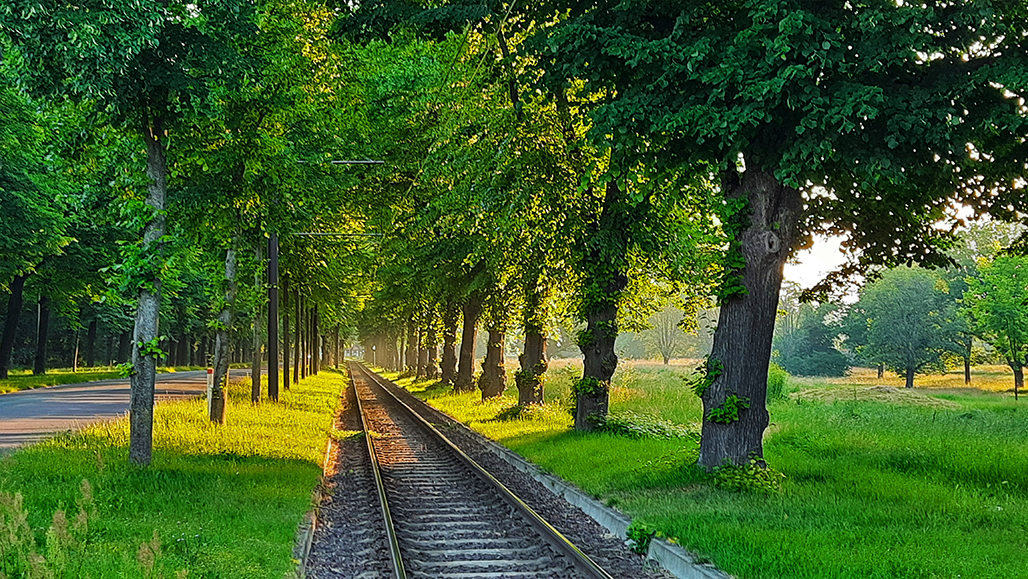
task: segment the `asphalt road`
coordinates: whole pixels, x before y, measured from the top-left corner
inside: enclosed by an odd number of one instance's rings
[[[129,379],[107,380],[27,390],[0,395],[0,454],[8,453],[20,446],[33,443],[59,432],[77,429],[90,424],[120,417],[128,413],[130,398]],[[206,372],[202,370],[156,375],[156,401],[182,399],[202,395],[206,389]],[[249,369],[232,369],[229,374],[234,378],[249,375]]]

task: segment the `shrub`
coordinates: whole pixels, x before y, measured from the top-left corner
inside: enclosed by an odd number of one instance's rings
[[[789,373],[776,363],[771,363],[769,367],[767,382],[767,401],[769,402],[781,399],[785,397],[785,384]]]
[[[698,428],[674,423],[657,417],[629,412],[610,413],[606,418],[594,417],[599,431],[626,437],[639,439],[644,438],[666,439],[683,438],[699,438]]]

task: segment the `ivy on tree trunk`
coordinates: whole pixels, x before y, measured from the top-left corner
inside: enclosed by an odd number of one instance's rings
[[[798,190],[781,185],[770,172],[750,167],[742,176],[731,166],[723,175],[723,190],[727,199],[739,201],[726,226],[733,241],[731,251],[743,258],[745,265],[729,273],[722,290],[722,301],[708,368],[718,368],[710,385],[702,393],[704,412],[699,464],[710,469],[728,463],[743,465],[753,460],[763,465],[762,436],[770,420],[766,407],[767,375],[771,352],[771,342],[785,262],[798,238],[799,219],[802,209],[802,197]]]
[[[152,446],[154,390],[157,359],[159,353],[155,351],[158,338],[159,311],[161,298],[161,282],[158,277],[142,285],[138,297],[138,304],[133,335],[130,417],[129,461],[136,464],[149,465],[151,461]],[[144,228],[142,250],[146,259],[162,259],[163,239],[166,227],[165,204],[167,189],[167,167],[165,139],[161,118],[155,118],[143,128],[143,136],[146,144],[147,160],[146,174],[149,180],[147,190],[146,205],[154,212]]]
[[[226,389],[228,384],[230,336],[235,299],[238,291],[236,279],[237,264],[233,238],[232,245],[226,250],[225,269],[226,292],[222,309],[219,314],[214,349],[214,369],[213,384],[210,405],[210,421],[221,424],[225,422],[227,397]]]
[[[476,292],[468,296],[463,305],[463,325],[457,374],[454,383],[454,392],[471,392],[475,387],[473,374],[474,364],[475,343],[477,335],[477,322],[482,309],[483,301],[481,296]]]

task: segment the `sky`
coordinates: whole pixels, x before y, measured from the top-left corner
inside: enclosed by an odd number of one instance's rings
[[[805,289],[812,287],[828,273],[844,262],[844,257],[840,250],[841,237],[831,237],[815,236],[814,242],[811,248],[797,253],[793,260],[785,265],[784,272],[784,279],[798,283]]]

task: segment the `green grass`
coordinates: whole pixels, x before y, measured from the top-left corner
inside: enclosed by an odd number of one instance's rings
[[[113,379],[122,377],[116,367],[108,366],[104,367],[94,367],[74,372],[69,368],[63,369],[49,369],[44,375],[32,375],[30,370],[21,369],[17,370],[10,370],[8,379],[0,380],[0,394],[16,391],[58,385]],[[169,373],[205,369],[202,367],[161,367],[157,368],[157,373]]]
[[[1010,394],[967,388],[951,388],[948,379],[907,396],[852,401],[843,396],[827,401],[791,398],[770,405],[772,425],[765,436],[765,456],[772,467],[786,475],[780,491],[769,494],[727,491],[713,485],[709,477],[694,468],[698,447],[694,439],[632,439],[603,434],[582,434],[569,431],[570,418],[564,410],[570,382],[581,370],[574,364],[556,362],[546,384],[548,408],[516,420],[500,421],[494,417],[517,400],[512,388],[502,401],[481,402],[477,393],[455,396],[426,383],[409,386],[421,397],[465,423],[682,544],[739,578],[1028,578],[1028,401],[1014,403]],[[638,363],[620,367],[612,391],[612,412],[632,411],[684,424],[699,422],[701,406],[682,379],[693,367]],[[830,381],[796,380],[786,390],[868,388],[862,381],[843,378]],[[943,408],[924,403],[925,396],[949,401]]]
[[[85,429],[77,434],[60,437],[17,452],[0,461],[0,493],[20,493],[38,544],[43,545],[54,511],[63,509],[73,518],[83,478],[92,485],[96,515],[90,523],[84,546],[74,549],[65,577],[156,577],[159,569],[169,578],[186,569],[190,578],[282,578],[294,566],[291,556],[295,533],[304,513],[311,508],[312,492],[322,473],[322,463],[340,393],[345,383],[342,374],[327,370],[282,393],[280,403],[249,404],[249,381],[245,379],[231,388],[227,424],[215,427],[206,418],[206,401],[198,400],[160,404],[156,407],[153,464],[147,469],[127,464],[128,429],[125,419]],[[139,555],[142,543],[151,541],[155,532],[162,546],[152,574],[143,573],[147,557]]]

